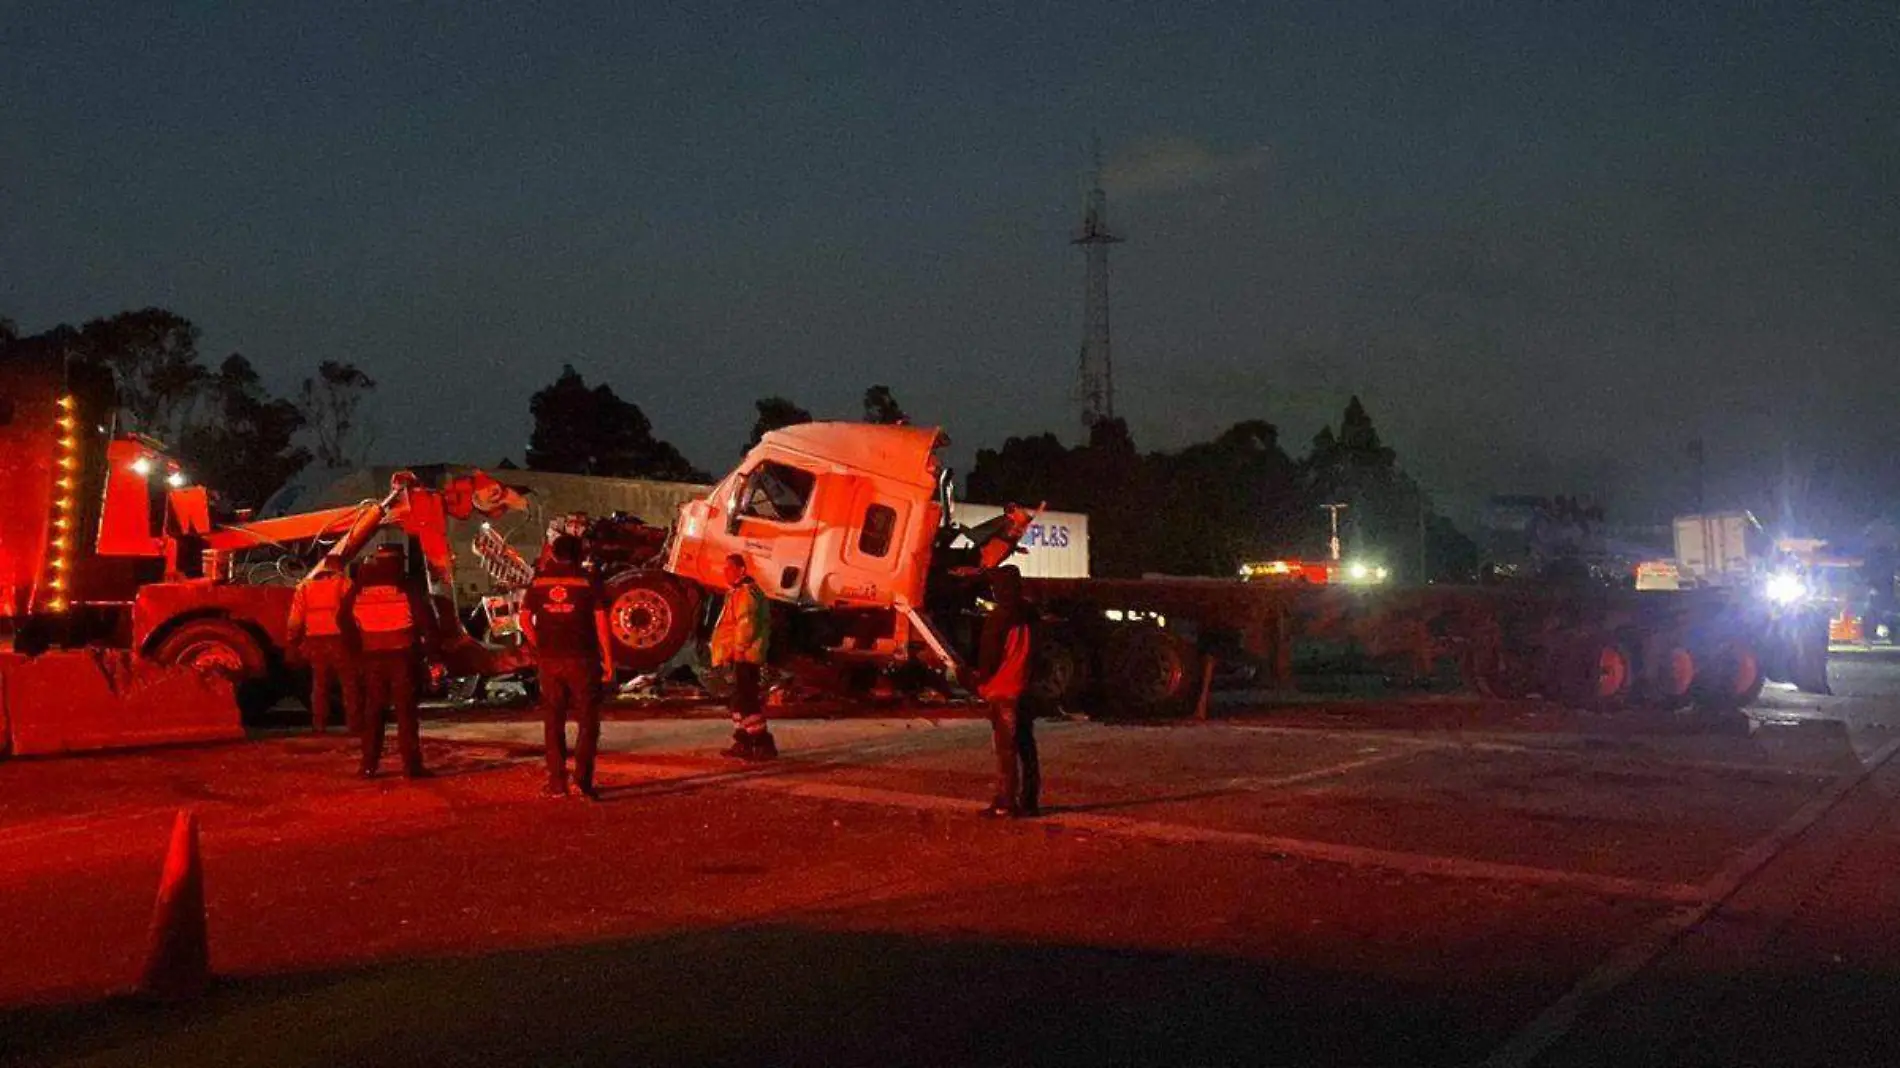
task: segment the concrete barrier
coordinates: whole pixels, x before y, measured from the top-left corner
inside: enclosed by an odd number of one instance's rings
[[[241,716],[230,681],[185,668],[159,666],[123,650],[87,649],[34,655],[0,654],[0,753],[21,756],[162,744],[242,738]]]

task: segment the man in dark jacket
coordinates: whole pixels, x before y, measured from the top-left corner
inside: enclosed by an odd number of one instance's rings
[[[983,814],[989,817],[1039,816],[1040,772],[1039,757],[1033,730],[1033,715],[1020,706],[1028,679],[1032,641],[1027,609],[1022,598],[1019,571],[1011,565],[987,571],[994,605],[981,630],[976,671],[977,693],[987,702],[998,772],[995,800]]]
[[[360,567],[355,586],[344,595],[339,616],[357,651],[359,708],[362,745],[361,776],[375,777],[380,762],[388,714],[393,711],[397,723],[399,748],[405,777],[413,779],[428,777],[421,755],[418,714],[422,653],[432,628],[432,612],[425,594],[405,573],[404,551],[396,545],[380,546]]]
[[[564,534],[554,539],[545,563],[538,569],[526,593],[520,618],[523,633],[536,654],[548,778],[543,795],[558,798],[567,795],[566,724],[571,714],[578,726],[574,753],[574,781],[581,796],[598,801],[594,780],[594,767],[600,731],[597,682],[612,683],[614,675],[605,599],[596,582],[586,574],[581,564],[582,546],[578,538]]]

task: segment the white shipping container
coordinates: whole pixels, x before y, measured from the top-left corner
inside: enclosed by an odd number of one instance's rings
[[[1751,569],[1751,558],[1747,539],[1754,520],[1747,513],[1735,512],[1704,515],[1678,516],[1674,522],[1674,537],[1677,561],[1682,572],[1704,583],[1721,584],[1724,580],[1748,576]]]
[[[1011,561],[1026,578],[1089,578],[1089,547],[1088,518],[1085,514],[1045,511],[1036,516],[1018,547],[1027,551],[1017,554]],[[1003,514],[1000,506],[960,502],[955,505],[954,521],[960,526],[973,527]]]

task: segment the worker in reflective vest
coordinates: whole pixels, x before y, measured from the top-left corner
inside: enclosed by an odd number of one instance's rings
[[[1027,685],[1031,660],[1032,638],[1027,609],[1021,596],[1020,573],[1015,567],[998,567],[987,572],[994,606],[985,620],[980,637],[977,671],[978,695],[987,702],[992,729],[992,741],[998,769],[996,794],[991,806],[982,813],[989,817],[1039,816],[1040,773],[1039,756],[1033,731],[1033,713],[1020,706]]]
[[[420,751],[418,709],[424,639],[431,630],[432,613],[423,591],[405,575],[403,550],[396,546],[382,546],[361,565],[354,588],[344,596],[341,615],[346,635],[354,640],[357,650],[362,750],[360,774],[368,779],[378,772],[389,713],[393,712],[397,725],[399,750],[406,778],[426,778]]]
[[[567,795],[566,724],[571,714],[578,726],[574,754],[574,782],[580,794],[590,800],[599,800],[594,783],[594,766],[600,731],[597,684],[614,680],[605,597],[596,582],[586,574],[581,565],[582,544],[579,538],[563,534],[554,539],[545,563],[538,568],[524,596],[520,618],[522,632],[535,653],[548,777],[543,795],[560,798]]]
[[[711,660],[714,667],[732,666],[734,683],[729,704],[734,728],[733,743],[722,755],[750,761],[768,761],[779,755],[764,710],[761,686],[771,627],[770,605],[762,591],[748,574],[745,556],[735,553],[727,557],[724,574],[729,589],[711,638]]]
[[[342,601],[353,585],[340,560],[327,556],[295,588],[287,628],[288,641],[306,663],[310,673],[309,704],[314,732],[327,732],[333,689],[339,690],[346,728],[354,735],[359,732],[359,707],[355,652],[345,634],[340,617]]]

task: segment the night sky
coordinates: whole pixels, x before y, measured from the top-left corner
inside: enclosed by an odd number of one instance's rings
[[[1714,504],[1737,502],[1781,463],[1851,472],[1867,495],[1900,493],[1900,71],[1900,4],[1870,3],[1418,3],[1052,4],[326,3],[289,4],[5,3],[0,21],[0,311],[27,331],[156,303],[196,320],[208,359],[242,350],[283,390],[323,358],[352,359],[381,380],[374,455],[391,461],[519,459],[527,437],[526,397],[568,362],[635,401],[701,467],[728,468],[749,430],[754,398],[782,392],[822,415],[854,416],[864,386],[887,382],[917,417],[949,427],[959,461],[1015,432],[1075,432],[1074,365],[1081,330],[1082,256],[1066,243],[1079,219],[1092,130],[1104,141],[1115,250],[1112,288],[1119,405],[1143,448],[1177,447],[1246,417],[1273,420],[1295,451],[1357,391],[1409,469],[1456,506],[1495,492],[1594,493],[1629,515],[1687,510],[1687,441],[1706,437]]]

